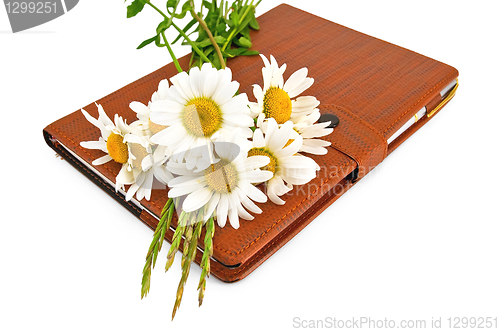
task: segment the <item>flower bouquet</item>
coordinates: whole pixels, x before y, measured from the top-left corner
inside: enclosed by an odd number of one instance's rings
[[[82,108],[82,115],[99,130],[101,135],[92,141],[83,141],[79,144],[86,149],[101,150],[104,155],[92,161],[93,166],[116,162],[122,166],[115,179],[115,189],[126,191],[125,199],[150,200],[155,180],[168,186],[168,198],[165,202],[147,254],[143,272],[141,296],[146,296],[150,289],[151,270],[155,265],[165,236],[175,214],[177,223],[167,255],[166,271],[172,266],[177,251],[182,248],[182,273],[172,314],[173,319],[182,299],[183,291],[201,236],[204,246],[200,266],[202,271],[198,286],[200,306],[205,295],[206,279],[210,274],[215,226],[238,229],[241,222],[254,219],[254,215],[262,213],[260,204],[286,204],[283,196],[297,186],[303,185],[314,179],[320,167],[309,155],[324,155],[330,143],[317,138],[331,133],[330,122],[316,123],[320,117],[319,102],[315,96],[301,96],[315,81],[308,76],[307,68],[298,69],[285,81],[286,64],[279,65],[275,57],[262,55],[262,83],[253,85],[253,95],[250,102],[246,93],[239,93],[240,84],[233,79],[232,72],[226,65],[227,58],[256,55],[258,51],[248,50],[251,46],[249,29],[260,29],[254,14],[257,3],[238,0],[230,4],[226,1],[202,2],[207,15],[196,11],[192,0],[180,5],[179,1],[167,1],[165,13],[149,1],[135,0],[128,7],[128,17],[134,16],[147,5],[157,11],[165,19],[159,24],[155,36],[143,42],[139,48],[151,43],[167,48],[179,73],[161,81],[147,104],[131,100],[129,107],[136,113],[137,119],[129,124],[117,113],[112,121],[101,106],[97,104],[99,117],[94,118]],[[165,36],[165,29],[175,28],[183,39],[193,50],[188,68],[182,68]],[[181,30],[173,20],[183,18],[189,12],[193,19]],[[191,28],[198,32],[198,37],[194,42],[188,35]]]

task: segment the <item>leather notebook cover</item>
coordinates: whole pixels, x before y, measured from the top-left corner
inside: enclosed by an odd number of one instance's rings
[[[270,202],[259,205],[264,212],[251,221],[242,221],[237,231],[228,225],[221,229],[217,225],[213,241],[214,247],[211,274],[226,282],[241,280],[280,248],[412,134],[433,117],[425,117],[413,125],[389,145],[386,140],[426,105],[428,112],[442,102],[440,91],[458,77],[458,71],[450,66],[408,50],[347,28],[287,5],[281,5],[258,17],[261,30],[252,32],[253,48],[267,56],[274,55],[279,64],[287,63],[285,79],[296,70],[308,66],[309,74],[316,81],[304,94],[315,96],[321,103],[321,113],[332,113],[338,116],[340,123],[329,136],[323,138],[332,143],[325,156],[310,155],[321,167],[317,177],[308,184],[296,187],[282,198],[287,202],[280,206]],[[87,121],[79,110],[45,127],[44,132],[45,141],[59,154],[153,229],[156,227],[161,210],[167,199],[167,190],[153,190],[151,201],[141,200],[142,208],[131,202],[126,202],[123,196],[65,149],[63,145],[89,164],[95,159],[102,156],[102,151],[83,149],[79,142],[95,140],[99,137],[99,130]],[[111,118],[116,112],[130,123],[136,120],[136,115],[128,106],[133,100],[147,104],[161,79],[173,77],[177,72],[172,62],[166,66],[97,101]],[[240,57],[228,61],[234,79],[240,83],[240,92],[245,92],[253,102],[252,84],[262,84],[262,61],[259,56]],[[121,166],[113,161],[93,168],[113,182]],[[82,108],[97,118],[97,107],[92,103]],[[200,238],[196,261],[200,262],[204,234]],[[188,68],[189,55],[179,60],[183,68]],[[166,238],[169,242],[173,234],[172,229],[167,232]],[[176,226],[175,216],[172,225]]]

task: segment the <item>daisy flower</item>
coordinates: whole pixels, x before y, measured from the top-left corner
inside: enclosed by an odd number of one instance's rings
[[[300,185],[305,184],[316,177],[316,172],[319,168],[315,161],[308,157],[297,154],[303,144],[303,138],[294,131],[292,121],[287,121],[279,127],[274,118],[270,118],[267,122],[266,128],[257,128],[254,133],[253,140],[253,146],[248,152],[248,156],[255,156],[259,155],[269,157],[270,162],[264,169],[273,172],[273,177],[267,181],[267,194],[271,201],[277,204],[281,205],[286,202],[279,197],[293,189],[293,185]]]
[[[154,176],[165,185],[172,178],[171,174],[161,166],[165,163],[167,154],[164,148],[157,149],[154,154],[147,138],[132,132],[132,126],[127,125],[120,116],[116,115],[114,124],[104,111],[101,105],[97,105],[99,115],[98,119],[93,118],[89,113],[82,109],[82,112],[86,119],[101,130],[101,136],[98,141],[89,141],[80,143],[82,147],[89,149],[98,149],[106,153],[106,155],[97,159],[92,162],[93,165],[100,165],[113,160],[123,165],[116,177],[115,184],[115,190],[121,189],[124,190],[124,185],[131,185],[127,192],[126,201],[130,200],[134,195],[140,200],[145,198],[149,201]]]
[[[168,162],[167,167],[171,172],[180,176],[168,182],[170,188],[169,197],[179,197],[187,195],[182,204],[183,211],[192,212],[203,208],[204,221],[215,215],[219,226],[224,227],[228,218],[232,228],[239,229],[239,217],[251,221],[253,217],[248,211],[259,214],[263,211],[252,201],[263,203],[267,201],[266,195],[252,184],[261,183],[269,179],[273,176],[272,172],[259,169],[269,164],[269,158],[265,156],[259,156],[247,157],[249,146],[237,144],[236,138],[241,133],[236,133],[230,141],[225,142],[221,136],[214,144],[214,151],[219,161],[209,166],[201,172],[195,172],[188,170],[184,163]]]
[[[189,73],[183,72],[171,78],[172,85],[168,92],[165,100],[158,100],[151,103],[151,122],[167,127],[151,137],[153,143],[167,146],[172,153],[183,157],[183,152],[195,147],[206,145],[208,141],[215,139],[220,135],[231,136],[235,129],[240,128],[244,137],[251,137],[252,133],[251,128],[254,124],[249,114],[247,94],[235,95],[239,87],[239,82],[232,81],[232,71],[228,68],[217,70],[207,63],[200,69],[196,67],[192,68]]]
[[[165,147],[151,145],[147,136],[142,136],[135,133],[125,135],[124,140],[128,145],[135,158],[129,163],[128,167],[122,169],[116,178],[116,187],[125,190],[124,185],[131,185],[126,192],[125,200],[129,201],[135,195],[138,200],[145,199],[149,201],[151,197],[151,192],[153,188],[153,182],[155,178],[164,185],[174,177],[167,170],[165,164],[168,158],[168,153]]]
[[[324,147],[330,146],[331,142],[316,138],[331,134],[333,132],[333,128],[327,128],[331,121],[316,123],[320,117],[319,109],[309,115],[306,115],[298,119],[294,125],[294,129],[303,139],[303,143],[299,151],[317,155],[325,155],[329,151]]]
[[[304,68],[298,70],[292,74],[285,83],[282,75],[286,69],[286,63],[279,67],[274,57],[270,56],[271,61],[261,54],[262,59],[265,65],[262,69],[264,84],[263,89],[255,83],[253,91],[257,103],[252,102],[249,104],[253,117],[257,119],[257,126],[260,127],[266,118],[274,118],[279,125],[283,124],[289,120],[295,123],[301,117],[311,114],[320,103],[315,97],[309,96],[304,96],[291,100],[306,90],[314,83],[314,79],[307,77],[308,69]]]
[[[101,105],[97,104],[99,117],[97,119],[93,118],[89,113],[82,109],[82,113],[87,120],[101,130],[101,136],[98,141],[85,141],[80,143],[81,146],[88,149],[98,149],[106,153],[106,155],[91,162],[94,165],[100,165],[113,160],[124,165],[128,165],[134,157],[129,151],[129,147],[125,141],[124,143],[124,137],[131,132],[131,128],[127,125],[121,117],[115,114],[115,120],[114,124],[104,111]]]
[[[159,82],[158,90],[154,92],[150,101],[147,106],[140,102],[134,101],[129,104],[129,106],[137,115],[138,120],[132,124],[135,126],[143,130],[145,135],[151,136],[157,133],[166,128],[166,126],[159,125],[151,121],[150,117],[151,113],[150,107],[151,103],[157,101],[166,99],[168,94],[169,89],[169,85],[168,80],[165,79]]]

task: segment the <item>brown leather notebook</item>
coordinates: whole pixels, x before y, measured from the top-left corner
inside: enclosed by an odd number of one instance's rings
[[[239,230],[231,227],[216,228],[211,273],[223,281],[232,283],[245,277],[298,233],[318,215],[385,158],[390,153],[435,115],[454,95],[457,85],[452,86],[458,76],[457,70],[445,64],[400,47],[331,22],[287,5],[281,5],[258,17],[261,30],[252,32],[253,48],[267,56],[274,55],[280,64],[287,63],[286,76],[303,67],[309,67],[309,76],[315,79],[313,86],[306,91],[307,95],[315,96],[321,103],[321,112],[337,115],[339,124],[332,133],[324,138],[332,143],[325,156],[311,156],[321,167],[317,177],[308,184],[295,188],[283,197],[287,204],[279,206],[270,202],[259,205],[264,212],[251,221],[241,221]],[[94,159],[102,156],[102,151],[83,149],[79,142],[97,140],[100,131],[88,122],[79,110],[45,127],[43,134],[48,145],[151,228],[155,228],[162,208],[167,199],[167,189],[154,189],[150,201],[126,202],[123,195],[115,192],[113,182],[121,166],[116,163],[88,167]],[[128,106],[131,101],[148,103],[160,80],[174,76],[177,72],[172,63],[97,101],[112,117],[116,112],[130,123],[136,119],[136,115]],[[240,89],[253,101],[252,84],[262,84],[262,61],[259,56],[240,57],[227,61],[232,70],[234,79],[240,83]],[[83,108],[97,118],[97,108],[93,102]],[[200,238],[196,261],[200,262],[204,235]],[[172,229],[167,232],[166,238],[169,242],[177,222],[174,217]],[[189,55],[180,60],[182,67],[187,68]]]

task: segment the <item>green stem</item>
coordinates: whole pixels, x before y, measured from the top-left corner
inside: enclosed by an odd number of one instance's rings
[[[159,8],[154,5],[149,1],[147,1],[148,6],[149,5],[159,13],[166,19],[168,19],[168,18]]]
[[[164,40],[165,44],[174,63],[179,73],[183,71],[177,59],[174,54],[172,49],[169,43],[166,38],[164,31],[162,31],[161,34]]]
[[[222,48],[222,51],[225,51],[228,45],[234,37],[238,30],[236,26],[229,36]],[[253,5],[253,1],[252,1],[244,13],[241,17],[238,23],[238,26],[242,23],[245,17],[248,13],[250,9]]]
[[[242,17],[240,18],[239,25],[242,23],[244,18],[248,13],[253,4],[253,0],[251,3],[246,9]]]
[[[213,64],[205,55],[194,43],[194,42],[190,40],[188,36],[184,33],[185,32],[172,22],[172,25],[182,36],[191,46],[193,49],[200,57],[202,59],[206,62]]]
[[[226,67],[225,62],[220,49],[211,32],[204,20],[201,19],[196,13],[194,9],[194,4],[192,0],[191,1],[191,5],[192,7],[191,12],[193,16],[199,23],[202,28],[206,31],[209,38],[217,53],[219,60],[221,64],[221,68],[223,69]]]
[[[188,36],[185,34],[183,30],[179,28],[176,24],[172,22],[172,26],[178,31],[191,46],[198,55],[206,62],[213,64],[204,54],[194,43],[194,42],[190,40]],[[168,16],[164,13],[157,7],[154,5],[149,1],[146,3],[149,5],[165,18],[165,20],[168,20]]]

